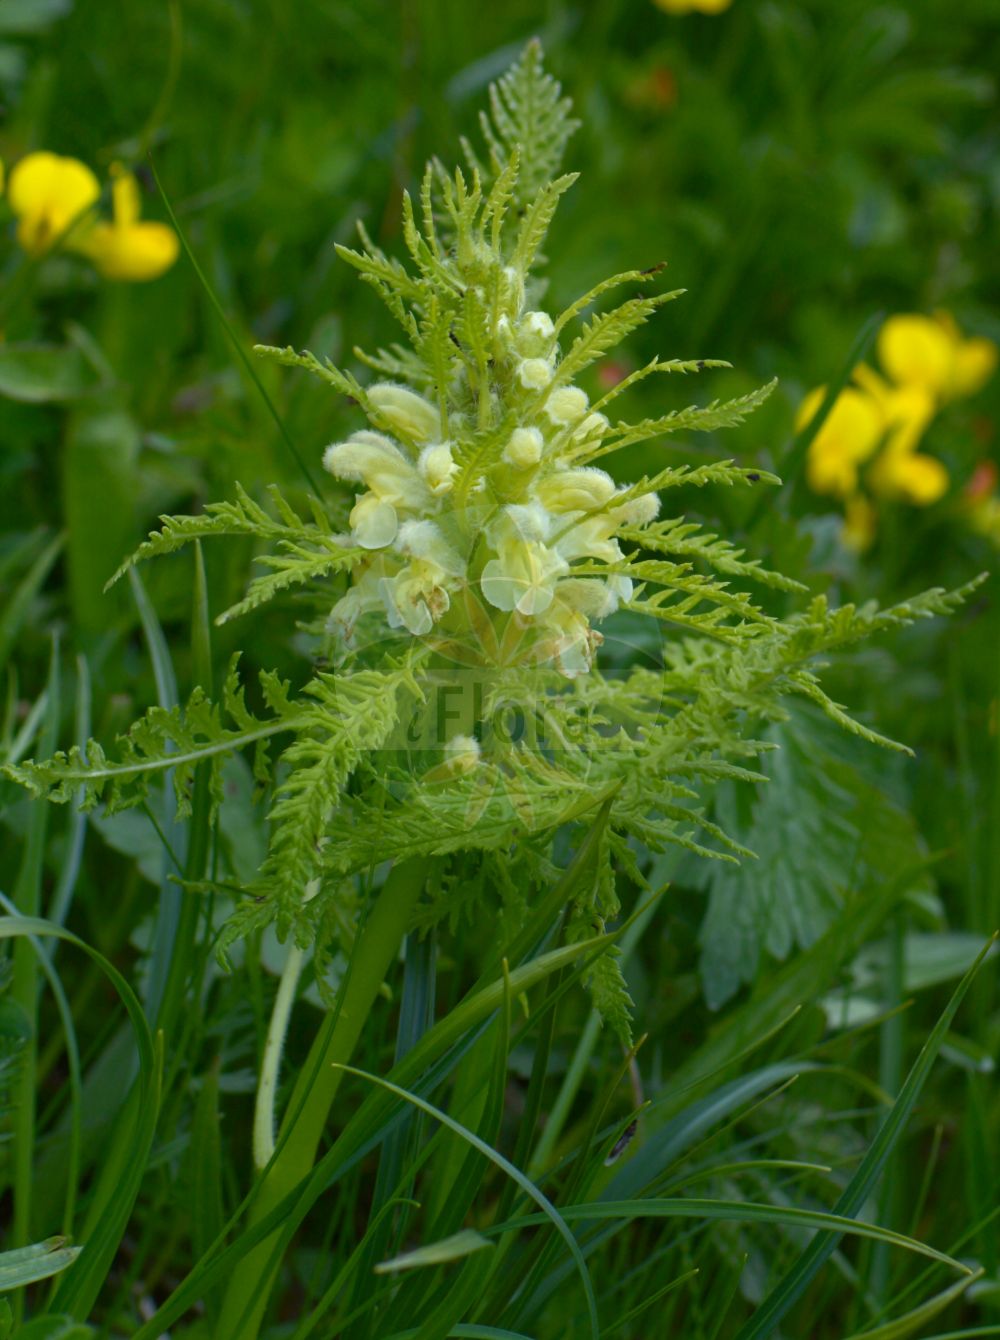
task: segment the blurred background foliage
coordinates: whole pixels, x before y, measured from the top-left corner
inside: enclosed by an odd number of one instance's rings
[[[487,87],[535,33],[582,119],[567,164],[584,175],[559,212],[549,251],[549,307],[562,307],[608,272],[667,261],[666,282],[690,291],[632,339],[628,363],[596,372],[614,379],[653,356],[727,358],[734,369],[675,384],[652,378],[631,393],[630,416],[742,392],[777,374],[780,390],[737,435],[647,447],[619,464],[624,478],[658,460],[737,456],[785,474],[787,486],[763,504],[710,492],[683,497],[683,506],[836,600],[890,599],[996,568],[996,544],[967,524],[966,489],[983,463],[1000,463],[1000,376],[935,419],[926,443],[949,466],[951,489],[934,507],[883,506],[875,544],[860,554],[842,546],[837,509],[808,491],[793,443],[795,412],[808,389],[848,375],[858,338],[890,313],[950,311],[964,331],[1000,342],[1000,118],[997,100],[1000,40],[996,1],[737,0],[721,14],[668,15],[649,0],[480,5],[461,0],[200,0],[192,4],[94,0],[0,0],[0,156],[8,166],[39,148],[80,158],[105,179],[112,162],[131,164],[144,190],[143,214],[166,218],[150,164],[239,345],[292,343],[351,366],[355,343],[371,349],[396,337],[384,310],[333,253],[361,218],[380,245],[399,253],[399,202],[432,152],[453,163]],[[902,1033],[880,1040],[884,1085],[982,936],[1000,924],[1000,605],[993,580],[948,624],[924,625],[837,663],[830,682],[864,719],[919,750],[916,763],[837,738],[803,714],[767,790],[716,798],[728,826],[762,855],[760,866],[722,874],[673,863],[654,873],[675,883],[630,969],[652,1085],[713,1030],[718,1009],[834,927],[848,893],[874,893],[905,867],[912,875],[905,913],[819,995],[796,1026],[803,1047],[821,1037],[825,1021],[863,1021],[922,987]],[[32,262],[15,247],[10,217],[0,259],[0,571],[5,591],[0,660],[15,662],[5,743],[15,745],[45,684],[52,631],[91,665],[93,734],[110,738],[157,694],[134,602],[125,587],[103,597],[101,585],[158,516],[277,481],[295,497],[303,480],[187,255],[152,284],[112,284],[68,254]],[[1000,1039],[994,990],[984,977],[965,1034],[956,1036],[910,1152],[976,1114],[938,1208],[956,1230],[988,1209],[996,1183],[997,1095],[982,1085]],[[156,879],[156,836],[121,819],[87,848],[73,924],[121,962],[142,955],[141,923]],[[324,446],[358,425],[350,407],[306,378],[261,365],[257,372],[299,450],[315,467]],[[246,644],[246,662],[301,679],[311,643],[295,629],[295,602],[213,632],[215,666]],[[156,564],[145,577],[184,692],[190,685],[191,564],[182,558]],[[235,543],[205,553],[212,610],[241,596],[252,554]],[[233,869],[261,844],[247,795],[228,820]],[[8,869],[16,869],[28,810],[12,796],[3,841]],[[80,685],[67,657],[61,738],[68,738]],[[61,831],[46,860],[53,881],[72,835]],[[257,1011],[235,1056],[248,1068]],[[903,936],[911,948],[905,971],[889,972]],[[566,1064],[574,1020],[554,1052]],[[978,1247],[996,1271],[996,1238]],[[16,351],[44,347],[28,368]]]

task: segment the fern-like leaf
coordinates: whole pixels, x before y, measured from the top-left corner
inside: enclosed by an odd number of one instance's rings
[[[622,448],[655,438],[682,431],[706,432],[735,427],[740,424],[769,397],[777,384],[775,379],[753,391],[727,401],[714,401],[704,407],[692,406],[655,418],[649,418],[634,424],[623,423],[616,425],[613,433],[602,445],[591,452],[586,459],[592,461]]]
[[[541,43],[536,38],[528,43],[514,66],[489,88],[489,110],[480,113],[480,126],[490,157],[493,175],[500,176],[515,150],[519,151],[520,167],[518,180],[512,194],[516,207],[522,207],[535,197],[542,186],[557,174],[569,139],[580,124],[571,115],[571,101],[563,96],[559,83],[544,70]],[[485,173],[470,143],[462,141],[470,167],[485,179]]]

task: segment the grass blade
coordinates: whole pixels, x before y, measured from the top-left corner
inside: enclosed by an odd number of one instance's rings
[[[88,1215],[81,1234],[84,1244],[76,1263],[63,1279],[53,1301],[53,1309],[83,1320],[89,1314],[117,1251],[139,1189],[156,1126],[159,1107],[160,1047],[155,1044],[140,1002],[126,979],[101,953],[70,932],[36,917],[0,917],[0,940],[27,936],[54,937],[82,949],[101,969],[124,1004],[136,1038],[140,1067],[138,1080],[121,1112],[126,1121],[118,1124],[129,1132],[111,1147],[91,1200]]]
[[[310,490],[319,498],[320,492],[315,479],[293,441],[286,427],[230,323],[220,302],[202,269],[179,222],[163,186],[151,156],[149,165],[171,224],[178,237],[197,278],[219,319],[239,359],[266,406],[268,411],[278,430],[283,442],[302,474]]]
[[[921,1051],[875,1139],[835,1207],[835,1214],[850,1216],[858,1211],[881,1173],[887,1159],[903,1130],[953,1019],[964,996],[995,941],[995,935],[985,946],[956,989]],[[738,1333],[736,1340],[757,1340],[770,1335],[801,1295],[821,1267],[835,1249],[839,1238],[839,1234],[824,1234],[816,1237],[797,1262]]]
[[[910,1312],[894,1320],[862,1332],[856,1332],[845,1340],[904,1340],[935,1317],[953,1302],[960,1298],[965,1291],[983,1275],[984,1271],[981,1269],[974,1274],[953,1284]]]
[[[747,532],[752,532],[765,515],[781,502],[786,502],[794,489],[812,443],[819,433],[841,392],[850,380],[855,368],[866,356],[884,319],[884,313],[878,310],[868,318],[861,328],[837,376],[830,384],[816,414],[794,437],[790,449],[776,467],[783,481],[777,496],[761,493],[746,523]]]
[[[932,1259],[967,1276],[972,1274],[968,1266],[954,1258],[905,1235],[842,1214],[761,1203],[710,1199],[666,1198],[597,1202],[559,1207],[558,1212],[566,1222],[650,1218],[673,1218],[731,1222],[764,1222],[813,1229],[834,1230],[838,1236],[848,1234],[886,1243]],[[482,1230],[490,1235],[545,1223],[545,1216],[531,1213]]]
[[[587,1266],[575,1237],[556,1208],[548,1199],[525,1175],[498,1152],[437,1107],[387,1080],[351,1066],[343,1065],[338,1068],[381,1087],[415,1106],[449,1128],[510,1177],[530,1199],[540,1206],[544,1219],[548,1219],[566,1243],[580,1275],[587,1301],[591,1332],[595,1340],[599,1340],[600,1333],[595,1297]]]

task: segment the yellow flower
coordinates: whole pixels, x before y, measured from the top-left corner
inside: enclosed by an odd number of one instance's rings
[[[653,0],[654,4],[663,11],[670,14],[684,14],[692,12],[699,12],[707,14],[717,14],[728,8],[733,0]]]
[[[47,152],[36,152],[23,157],[9,174],[8,199],[11,210],[18,219],[17,241],[30,256],[41,256],[66,234],[74,222],[82,219],[100,198],[100,185],[94,173],[81,161]]]
[[[508,506],[487,531],[488,538],[497,555],[485,564],[481,578],[482,591],[487,601],[501,611],[516,611],[527,616],[535,616],[547,610],[552,603],[558,581],[569,572],[569,564],[557,549],[546,544],[552,529],[552,518],[538,502]]]
[[[895,386],[888,383],[864,363],[854,369],[854,380],[877,408],[882,420],[882,433],[885,437],[885,451],[906,452],[915,449],[935,413],[935,401],[932,393],[926,386],[916,382]]]
[[[856,385],[844,388],[810,447],[806,474],[812,491],[848,500],[844,537],[850,547],[863,550],[871,541],[869,519],[862,513],[863,500],[858,493],[859,466],[879,452],[866,475],[873,490],[884,497],[924,507],[936,502],[947,490],[950,478],[944,465],[934,457],[915,450],[935,411],[935,399],[926,387],[916,383],[892,385],[863,363],[854,370]],[[799,431],[814,417],[825,395],[825,388],[817,388],[804,399],[795,422]]]
[[[366,484],[368,491],[358,496],[350,516],[354,543],[365,549],[382,549],[393,543],[399,530],[400,517],[419,512],[429,504],[431,493],[419,471],[392,440],[382,434],[367,430],[354,433],[348,441],[329,446],[324,454],[323,463],[325,469],[342,480]]]
[[[814,492],[847,498],[856,491],[859,464],[872,455],[876,449],[883,431],[884,421],[879,406],[862,390],[847,386],[838,397],[810,446],[806,474]],[[801,431],[814,418],[826,394],[826,387],[819,387],[810,392],[803,401],[796,419],[796,430]]]
[[[946,468],[937,458],[915,450],[935,412],[935,400],[927,386],[916,382],[892,386],[864,364],[854,370],[855,379],[877,407],[882,417],[884,442],[883,449],[869,470],[868,479],[873,490],[884,497],[918,506],[930,506],[947,492],[950,477]]]
[[[163,223],[140,220],[140,193],[136,179],[119,164],[113,164],[111,169],[112,185],[112,222],[96,221],[73,247],[86,255],[105,278],[124,281],[142,281],[156,279],[173,264],[178,254],[178,239],[173,230]]]
[[[963,338],[953,318],[948,313],[940,312],[931,317],[915,314],[902,314],[891,317],[884,323],[878,338],[878,352],[883,369],[901,386],[918,385],[941,401],[971,395],[984,385],[996,368],[998,357],[997,346],[984,337]]]
[[[866,551],[874,541],[877,527],[877,516],[876,509],[864,495],[859,493],[848,498],[845,505],[845,514],[841,537],[846,547],[858,553]]]
[[[925,453],[910,451],[894,452],[887,449],[879,458],[871,469],[869,477],[875,491],[889,498],[906,502],[916,506],[928,506],[939,500],[948,489],[949,475],[945,466],[936,458]]]

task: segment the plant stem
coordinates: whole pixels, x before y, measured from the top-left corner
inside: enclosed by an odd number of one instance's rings
[[[571,1108],[584,1078],[594,1050],[600,1037],[601,1021],[597,1011],[592,1009],[540,1136],[528,1169],[529,1175],[534,1179],[540,1178],[552,1160],[557,1142],[562,1132]],[[658,900],[652,900],[627,930],[621,941],[621,962],[624,967],[646,929],[658,905]]]
[[[262,1175],[249,1218],[250,1226],[258,1222],[301,1182],[313,1167],[323,1130],[344,1073],[334,1065],[349,1062],[381,985],[400,948],[417,901],[423,889],[429,858],[415,858],[393,867],[359,934],[335,1011],[324,1021],[296,1082],[282,1126],[277,1151]],[[223,1303],[216,1340],[253,1340],[257,1336],[276,1272],[267,1266],[278,1235],[278,1229],[252,1249],[234,1269]]]
[[[256,1098],[253,1132],[253,1152],[255,1168],[259,1172],[266,1168],[275,1152],[275,1099],[282,1055],[296,992],[306,954],[297,944],[291,943],[281,975],[266,1038]],[[310,902],[319,891],[321,881],[312,879],[306,887],[304,902]]]
[[[14,947],[10,999],[20,1010],[26,1031],[12,1088],[13,1100],[12,1134],[13,1152],[12,1180],[14,1200],[10,1246],[21,1247],[32,1241],[32,1204],[36,1131],[36,1095],[38,1052],[38,972],[37,950],[28,937],[21,937]],[[49,807],[35,805],[31,813],[23,855],[16,883],[14,901],[21,916],[39,916]],[[57,639],[53,637],[47,687],[47,709],[40,744],[42,756],[50,756],[57,742],[60,701],[59,648]],[[24,1313],[24,1290],[19,1288],[14,1299],[14,1316],[19,1322]]]
[[[275,1151],[275,1102],[280,1065],[287,1031],[304,960],[304,951],[295,943],[289,949],[279,982],[265,1044],[256,1096],[253,1132],[253,1153],[255,1168],[261,1172],[270,1161]]]

